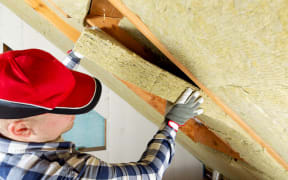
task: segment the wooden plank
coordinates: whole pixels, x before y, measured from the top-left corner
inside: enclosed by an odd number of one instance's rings
[[[288,165],[280,156],[270,145],[266,144],[264,140],[255,133],[239,116],[218,97],[196,78],[192,73],[171,54],[168,50],[157,38],[136,14],[129,9],[119,0],[109,0],[110,3],[116,8],[135,25],[138,30],[148,39],[164,54],[180,69],[194,82],[226,113],[228,115],[240,126],[256,141],[265,149],[266,149],[269,154],[280,164],[287,170],[288,170]]]
[[[91,26],[96,26],[97,24],[97,27],[102,29],[105,28],[110,28],[117,27],[121,19],[122,18],[115,18],[107,17],[96,15],[97,16],[89,14],[87,18],[86,17],[86,22]]]
[[[47,0],[52,6],[60,12],[63,16],[67,18],[72,18],[70,16],[63,11],[64,10],[59,7],[58,6],[53,0]]]
[[[122,80],[118,78],[118,79],[130,89],[144,100],[153,107],[161,114],[164,115],[165,113],[166,106],[167,102],[166,100],[158,96],[152,94],[148,92],[147,92],[133,84],[126,81]]]
[[[29,4],[32,8],[44,17],[51,23],[54,25],[64,34],[71,40],[74,42],[76,42],[80,35],[80,32],[71,26],[54,13],[50,8],[48,8],[46,4],[45,4],[40,0],[25,0],[25,2]]]
[[[179,129],[194,141],[208,146],[214,149],[224,153],[236,159],[238,159],[244,161],[240,156],[239,153],[235,152],[231,147],[212,132],[205,126],[198,123],[193,119],[190,119],[190,120],[186,122],[184,126]],[[145,91],[142,89],[128,82],[121,80],[124,84],[138,95],[149,104],[157,110],[157,111],[163,115],[165,114],[166,102],[167,101],[157,96]]]

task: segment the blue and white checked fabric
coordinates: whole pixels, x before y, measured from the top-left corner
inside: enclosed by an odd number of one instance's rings
[[[139,180],[152,180],[161,179],[165,171],[170,163],[175,151],[175,140],[176,132],[166,124],[164,124],[149,143],[147,148],[138,162],[115,164],[111,164],[104,162],[97,158],[88,154],[82,153],[75,150],[75,145],[71,142],[39,143],[28,143],[13,141],[4,138],[0,138],[0,179],[15,180],[34,180],[43,179],[60,180],[84,179],[82,180],[103,179],[116,180],[120,179]]]

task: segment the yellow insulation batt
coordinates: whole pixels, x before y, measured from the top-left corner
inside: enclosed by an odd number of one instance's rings
[[[285,142],[287,135],[286,111],[287,103],[287,80],[287,35],[287,1],[243,0],[225,1],[159,0],[123,0],[124,3],[140,16],[153,32],[185,66],[189,68],[194,75],[211,90],[219,96],[268,143],[287,161],[287,146]],[[235,161],[228,156],[196,143],[180,132],[177,139],[187,150],[193,153],[196,157],[209,166],[218,170],[231,179],[287,179],[287,172],[259,145],[253,140],[231,119],[217,107],[214,110],[206,107],[216,107],[205,97],[205,114],[201,118],[211,129],[232,146],[249,165],[240,161]],[[73,47],[73,43],[45,19],[37,13],[23,1],[13,0],[0,0],[0,2],[10,9],[64,52]],[[105,71],[96,64],[96,59],[83,60],[82,65],[116,92],[146,117],[150,120],[159,125],[163,117],[113,76]],[[66,7],[72,6],[71,2],[66,1]]]
[[[131,0],[122,0],[132,11],[137,13],[154,34],[166,45],[171,53],[183,64],[207,87],[228,105],[235,112],[269,145],[288,163],[288,146],[287,142],[288,134],[288,110],[288,42],[288,2],[284,0],[267,1],[263,0],[230,0],[226,1],[214,0],[201,1],[195,0],[140,0],[136,2]],[[239,152],[242,157],[253,166],[267,174],[275,179],[287,179],[286,171],[267,155],[262,157],[255,157],[255,153],[268,153],[263,149],[252,148],[259,145],[250,143],[239,137],[235,137],[230,131],[236,128],[233,124],[230,129],[223,129],[220,124],[232,124],[230,119],[215,113],[211,118],[215,118],[214,122],[205,123],[218,134],[225,134],[232,148]],[[135,28],[124,21],[120,23],[122,27],[135,32]],[[253,149],[247,148],[248,145]]]
[[[143,89],[168,100],[174,102],[187,87],[196,88],[181,79],[144,60],[140,57],[126,48],[118,42],[102,31],[86,29],[82,34],[75,46],[74,50],[82,54],[94,63],[124,80],[132,83]],[[256,168],[258,172],[266,173],[271,179],[276,177],[279,179],[286,177],[286,172],[281,165],[276,162],[265,150],[247,134],[228,116],[202,92],[201,93],[205,100],[205,102],[202,107],[205,109],[204,115],[200,116],[200,118],[210,129],[216,133],[225,141],[231,144],[232,148],[239,152],[242,158]]]
[[[87,14],[88,14],[89,8],[90,8],[91,0],[54,0],[49,0],[52,1],[60,8],[70,16],[76,20],[80,23],[83,24]]]

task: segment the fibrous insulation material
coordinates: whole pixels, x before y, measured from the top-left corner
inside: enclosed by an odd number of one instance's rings
[[[267,1],[263,0],[230,0],[226,1],[214,0],[203,1],[191,0],[140,0],[136,2],[132,0],[122,0],[130,9],[138,14],[144,22],[178,60],[183,64],[203,83],[237,114],[269,145],[288,163],[288,146],[287,142],[288,136],[288,110],[288,42],[288,2],[284,0]],[[204,122],[220,136],[225,136],[230,145],[251,165],[260,170],[274,179],[284,179],[288,177],[284,168],[280,165],[255,141],[248,141],[241,136],[237,136],[239,129],[226,114],[221,114],[208,110],[213,120]],[[124,22],[120,26],[135,31],[135,27]],[[220,126],[224,123],[230,127]]]
[[[74,50],[82,54],[96,64],[124,80],[132,83],[146,90],[171,101],[174,102],[187,87],[191,87],[195,89],[192,85],[157,67],[144,60],[129,50],[102,31],[94,31],[87,28],[82,34],[75,46]],[[240,149],[241,157],[249,162],[252,166],[256,166],[257,171],[262,172],[262,168],[269,169],[274,172],[280,172],[276,174],[267,174],[264,176],[282,178],[286,173],[280,165],[256,142],[247,134],[215,104],[202,92],[205,102],[202,107],[205,109],[204,115],[200,117],[205,123],[207,125],[225,141],[230,143],[233,148]]]
[[[70,16],[75,19],[80,23],[83,24],[86,17],[89,11],[90,6],[91,2],[91,0],[54,0],[53,1],[60,8]]]

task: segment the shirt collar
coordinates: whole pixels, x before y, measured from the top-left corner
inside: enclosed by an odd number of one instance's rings
[[[67,152],[72,153],[75,149],[75,144],[71,142],[64,142],[66,141],[61,142],[57,142],[39,143],[32,143],[20,142],[7,139],[3,137],[0,137],[0,152],[14,154],[20,154],[32,152],[40,152],[55,151],[59,153],[60,152]]]

